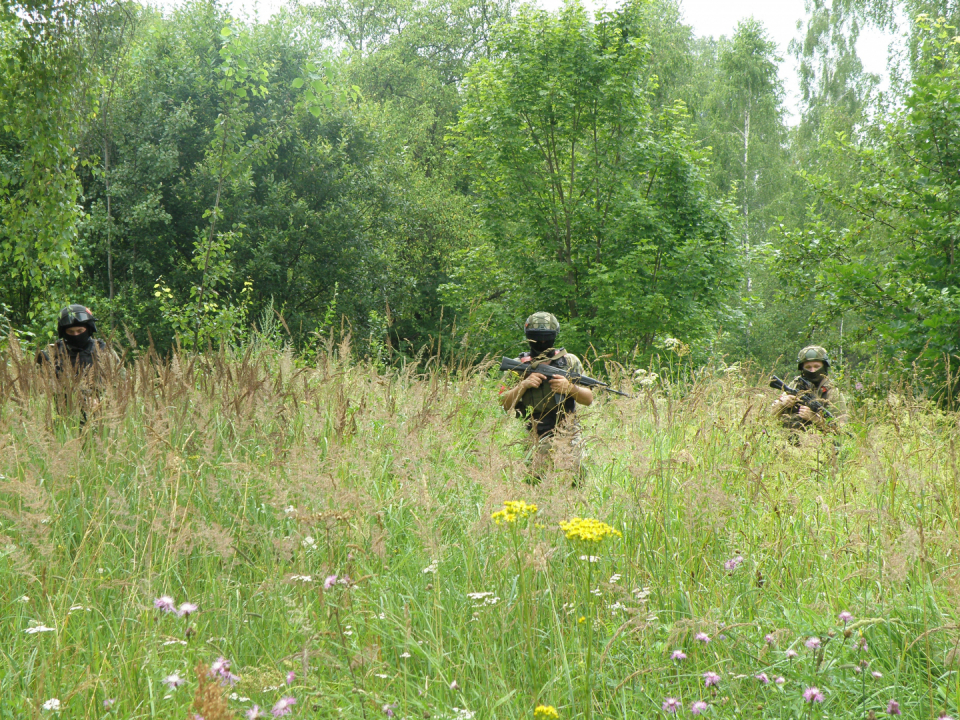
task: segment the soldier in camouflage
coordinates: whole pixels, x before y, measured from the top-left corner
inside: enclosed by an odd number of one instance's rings
[[[58,393],[58,402],[61,412],[68,412],[74,408],[79,409],[82,423],[87,420],[88,413],[99,409],[101,393],[106,379],[120,370],[120,360],[103,340],[92,337],[97,331],[95,318],[89,308],[74,303],[60,310],[57,325],[58,340],[37,354],[36,363],[49,373]]]
[[[833,417],[828,419],[821,413],[816,413],[805,405],[798,405],[800,397],[782,393],[773,405],[774,413],[785,427],[797,431],[814,427],[824,432],[836,432],[847,419],[847,409],[845,401],[838,388],[832,384],[828,376],[830,361],[827,351],[822,346],[807,346],[799,352],[797,362],[798,370],[802,373],[789,384],[800,390],[805,381],[808,385],[810,394],[827,408]]]
[[[593,403],[593,395],[590,389],[576,385],[566,378],[558,377],[548,380],[546,376],[538,373],[531,373],[501,394],[501,406],[508,412],[515,412],[517,416],[528,418],[531,446],[531,470],[534,476],[540,477],[545,469],[551,465],[558,469],[570,470],[578,480],[582,473],[583,447],[582,437],[575,416],[577,404],[588,406]],[[576,373],[584,373],[582,363],[575,355],[555,346],[560,326],[555,316],[546,312],[536,312],[525,321],[524,330],[530,350],[521,354],[517,359],[521,362],[541,362]],[[517,375],[510,373],[508,378],[517,379]]]

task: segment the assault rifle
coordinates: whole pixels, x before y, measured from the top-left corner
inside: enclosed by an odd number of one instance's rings
[[[583,387],[598,388],[625,397],[631,397],[625,393],[614,389],[606,383],[591,377],[552,366],[548,362],[538,363],[523,362],[506,357],[501,357],[500,371],[512,371],[524,377],[537,373],[544,375],[549,379],[557,377],[563,377]],[[555,398],[558,405],[562,404],[562,399],[559,394],[555,394]]]
[[[808,381],[803,378],[799,378],[799,383],[804,386],[799,389],[793,388],[787,385],[777,376],[773,376],[768,385],[772,388],[777,389],[789,395],[798,397],[799,401],[791,412],[797,412],[797,406],[804,405],[808,407],[815,413],[822,413],[823,418],[830,419],[834,417],[824,404],[816,399],[810,391],[814,388]]]

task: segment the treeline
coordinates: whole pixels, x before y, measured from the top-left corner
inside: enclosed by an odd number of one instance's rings
[[[534,309],[551,309],[561,318],[563,343],[587,355],[638,363],[676,337],[699,357],[750,358],[768,364],[812,340],[827,346],[842,366],[873,358],[886,368],[942,370],[957,345],[960,317],[955,247],[960,231],[960,83],[956,36],[945,8],[866,2],[812,4],[804,31],[785,60],[759,23],[744,20],[731,38],[696,38],[672,0],[630,0],[614,11],[591,14],[574,1],[554,13],[504,0],[325,0],[292,4],[263,23],[244,22],[211,0],[194,0],[167,14],[135,3],[45,0],[7,4],[0,19],[0,324],[44,342],[56,308],[70,301],[90,304],[117,339],[164,348],[241,342],[253,323],[267,322],[303,350],[334,329],[349,328],[367,352],[388,361],[397,354],[496,352],[517,346],[520,321]],[[891,85],[883,94],[855,57],[856,33],[870,23],[889,28],[899,16],[910,18],[903,54],[891,59]],[[799,65],[803,95],[799,123],[788,124],[780,78],[786,63]]]

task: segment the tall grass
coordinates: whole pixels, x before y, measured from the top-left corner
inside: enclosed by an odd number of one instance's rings
[[[111,382],[100,409],[85,425],[57,411],[58,395],[13,345],[0,364],[0,718],[190,718],[222,694],[234,717],[294,697],[291,716],[318,718],[532,718],[536,705],[553,706],[561,718],[657,717],[672,697],[686,716],[695,700],[707,703],[705,714],[731,718],[862,717],[885,714],[895,699],[905,716],[923,718],[956,712],[960,696],[957,606],[960,501],[956,419],[904,394],[855,403],[848,435],[792,446],[767,416],[771,395],[737,373],[703,373],[684,385],[639,387],[632,400],[603,397],[582,415],[590,453],[587,480],[577,489],[563,476],[525,483],[522,424],[499,411],[494,372],[390,371],[352,361],[348,346],[329,350],[311,368],[265,346],[244,356],[140,357]],[[558,524],[574,516],[598,518],[622,533],[595,544],[567,540]],[[497,525],[489,517],[508,500],[523,500],[539,508],[525,523]],[[204,668],[225,657],[240,681],[223,687]],[[199,608],[184,617],[154,607],[162,595]],[[810,686],[823,692],[823,703],[803,700]],[[173,690],[163,681],[176,673],[185,683]]]

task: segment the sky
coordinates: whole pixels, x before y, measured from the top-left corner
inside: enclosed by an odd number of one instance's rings
[[[781,76],[786,91],[785,106],[792,116],[791,123],[798,121],[799,86],[794,59],[787,52],[788,43],[800,34],[796,25],[804,16],[804,0],[680,0],[684,21],[693,27],[695,34],[702,36],[732,35],[739,21],[752,16],[763,24],[777,45],[784,61],[781,65]],[[878,74],[884,79],[882,85],[886,85],[886,66],[888,50],[894,39],[891,35],[872,29],[862,30],[858,43],[858,53],[866,71]],[[262,19],[270,16],[284,4],[286,0],[226,0],[237,14],[255,15]],[[561,6],[563,0],[538,0],[541,5],[552,10]],[[179,0],[153,0],[162,7],[169,8],[178,4]],[[585,0],[585,5],[595,7],[609,4],[604,0]]]

